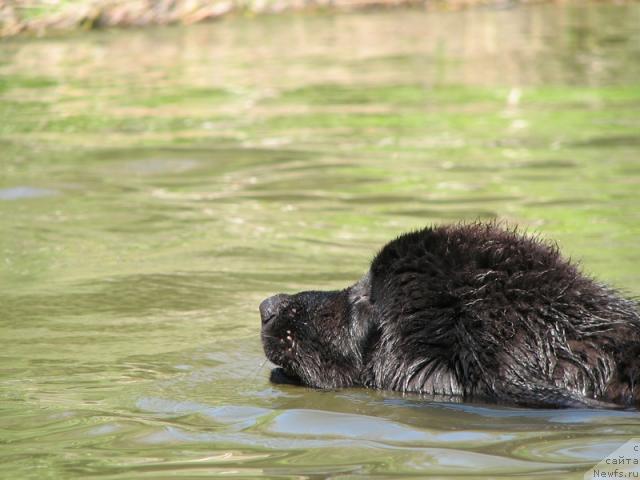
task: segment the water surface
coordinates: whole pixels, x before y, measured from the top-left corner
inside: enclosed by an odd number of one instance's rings
[[[471,219],[502,219],[553,239],[588,272],[632,295],[640,295],[640,28],[640,5],[542,6],[429,14],[413,10],[239,19],[195,27],[103,32],[60,38],[9,40],[0,45],[0,371],[0,476],[8,478],[161,478],[223,476],[242,478],[426,478],[577,478],[626,440],[640,436],[640,415],[634,412],[532,410],[452,403],[366,390],[321,391],[270,384],[259,340],[258,301],[274,292],[345,287],[360,277],[378,248],[399,233],[428,224]]]

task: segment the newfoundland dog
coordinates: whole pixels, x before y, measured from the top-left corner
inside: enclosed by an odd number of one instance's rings
[[[431,227],[403,235],[386,245],[374,258],[369,270],[357,283],[341,291],[311,291],[271,296],[261,303],[262,341],[267,358],[280,367],[274,373],[293,382],[317,388],[364,387],[409,392],[460,399],[497,402],[540,407],[578,407],[639,406],[640,391],[640,319],[636,304],[582,273],[577,266],[562,258],[556,246],[489,223]]]

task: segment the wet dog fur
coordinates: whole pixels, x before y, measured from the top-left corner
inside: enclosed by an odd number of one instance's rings
[[[432,227],[403,235],[384,246],[374,259],[368,272],[355,284],[340,291],[312,291],[271,296],[260,304],[263,345],[267,358],[280,367],[274,376],[316,388],[366,387],[468,400],[478,400],[538,407],[581,407],[638,406],[640,399],[640,320],[636,303],[582,273],[576,265],[562,258],[555,245],[494,224],[477,223]]]

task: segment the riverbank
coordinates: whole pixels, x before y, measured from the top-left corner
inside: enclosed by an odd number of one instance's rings
[[[39,35],[80,29],[85,30],[115,27],[138,27],[150,25],[189,24],[219,19],[231,14],[253,15],[296,10],[349,10],[371,8],[386,8],[409,5],[431,9],[457,9],[480,5],[507,6],[517,3],[538,3],[545,0],[127,0],[0,0],[0,37],[8,37],[23,34]]]

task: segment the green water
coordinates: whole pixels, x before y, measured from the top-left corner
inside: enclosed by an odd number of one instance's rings
[[[62,38],[12,40],[0,44],[0,476],[4,478],[160,478],[225,476],[240,478],[425,478],[581,478],[584,472],[628,439],[640,436],[640,415],[634,412],[525,410],[482,405],[434,403],[418,397],[362,390],[322,391],[270,384],[259,339],[258,302],[273,292],[344,287],[361,277],[377,249],[400,232],[435,222],[498,218],[554,239],[589,272],[634,296],[640,292],[640,4],[631,5],[549,6],[427,14],[412,10],[247,18],[194,27],[94,33]]]

